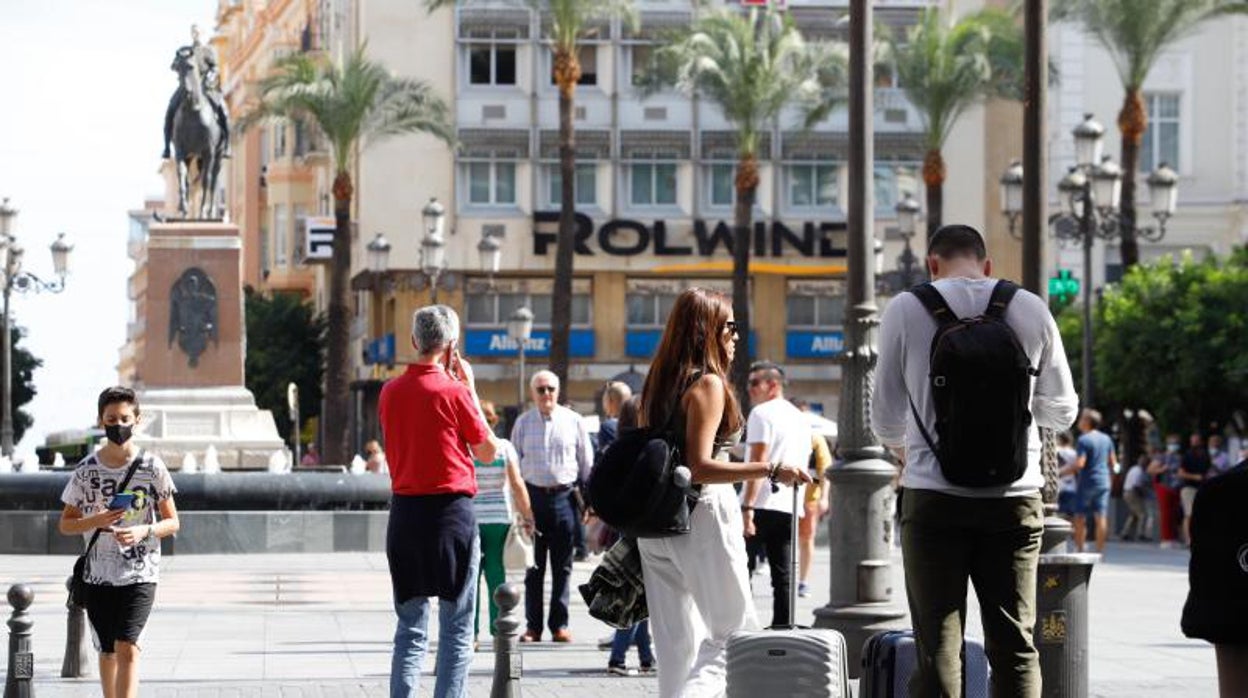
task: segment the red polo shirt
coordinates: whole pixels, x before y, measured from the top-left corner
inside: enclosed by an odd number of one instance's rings
[[[487,440],[488,432],[467,386],[451,377],[439,365],[410,365],[404,374],[387,382],[382,389],[379,401],[379,416],[383,433],[394,493],[404,495],[422,495],[455,493],[476,495],[477,487],[469,444],[479,444]]]

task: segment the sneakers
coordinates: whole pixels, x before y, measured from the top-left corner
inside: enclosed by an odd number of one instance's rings
[[[804,598],[809,597],[810,594],[808,586],[806,582],[799,582],[798,591],[798,596]]]
[[[607,670],[610,675],[623,677],[627,677],[633,675],[624,664],[609,663]],[[642,663],[636,673],[639,676],[653,676],[658,672],[654,662]]]
[[[644,676],[649,676],[657,674],[657,669],[654,663],[650,662],[651,663],[641,663],[639,670],[639,675]]]
[[[619,664],[609,663],[607,670],[609,675],[625,677],[629,676],[629,672],[624,664]]]

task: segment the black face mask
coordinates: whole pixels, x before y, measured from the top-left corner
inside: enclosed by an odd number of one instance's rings
[[[105,435],[108,440],[119,446],[123,445],[131,439],[133,429],[133,425],[126,425],[116,424],[105,426]]]

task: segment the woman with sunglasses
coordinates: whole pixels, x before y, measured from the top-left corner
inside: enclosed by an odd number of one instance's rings
[[[677,297],[642,392],[641,422],[643,426],[672,425],[695,485],[700,486],[699,501],[691,514],[689,535],[638,541],[657,657],[660,696],[722,695],[725,690],[725,645],[732,632],[757,626],[749,584],[739,502],[732,483],[765,477],[778,484],[810,483],[805,463],[729,462],[726,450],[738,441],[743,423],[741,408],[726,377],[739,339],[729,299],[720,293],[692,287]]]

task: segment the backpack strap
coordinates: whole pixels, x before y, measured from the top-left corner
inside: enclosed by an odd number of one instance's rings
[[[136,470],[144,458],[145,453],[145,449],[141,449],[129,466],[124,478],[117,489],[119,492],[123,492],[130,482]],[[88,556],[102,533],[102,529],[97,528],[93,534],[85,550],[84,555]]]
[[[923,305],[937,322],[941,328],[958,322],[959,318],[948,305],[944,298],[931,282],[925,282],[914,287],[909,290]]]
[[[1019,289],[1017,285],[1005,279],[1000,279],[994,288],[985,311],[984,315],[995,320],[1004,321],[1006,309]]]

